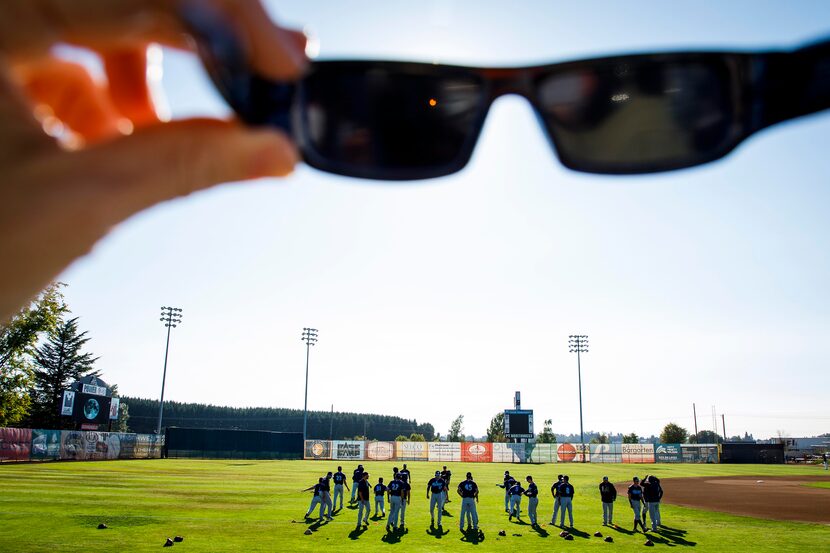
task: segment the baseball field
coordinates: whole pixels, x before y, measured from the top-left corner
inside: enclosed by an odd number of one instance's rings
[[[184,540],[170,548],[174,551],[209,552],[238,551],[516,551],[643,551],[647,537],[632,533],[632,515],[624,496],[624,482],[651,472],[661,478],[665,494],[661,510],[664,528],[652,536],[654,549],[677,548],[703,552],[830,551],[830,491],[826,472],[814,466],[742,465],[556,465],[452,464],[453,488],[467,470],[472,471],[481,491],[478,510],[483,536],[462,535],[457,528],[460,497],[448,504],[442,532],[430,529],[425,483],[437,467],[434,463],[408,463],[413,476],[413,494],[406,516],[408,529],[404,533],[386,534],[384,519],[372,520],[367,530],[355,531],[357,512],[346,503],[329,524],[303,520],[311,494],[299,492],[329,470],[335,470],[337,462],[307,461],[151,460],[0,465],[0,552],[114,551],[156,551],[163,547],[167,537],[183,536]],[[540,487],[539,530],[532,529],[524,516],[521,523],[507,521],[500,484],[504,469],[519,477],[532,474]],[[560,529],[549,525],[552,507],[548,488],[558,472],[569,474],[575,488],[573,541],[559,538]],[[604,474],[617,484],[621,497],[614,506],[617,529],[603,527],[597,485]],[[380,475],[388,481],[394,462],[364,462],[373,484]],[[593,536],[596,531],[613,538],[613,544]],[[344,472],[351,474],[353,464],[343,464]]]

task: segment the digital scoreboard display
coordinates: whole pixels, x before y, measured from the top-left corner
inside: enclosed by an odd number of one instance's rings
[[[533,410],[505,410],[504,415],[504,433],[507,438],[533,438]]]
[[[111,398],[103,396],[81,393],[75,393],[74,408],[73,418],[78,422],[88,424],[107,424],[110,418],[110,408]]]

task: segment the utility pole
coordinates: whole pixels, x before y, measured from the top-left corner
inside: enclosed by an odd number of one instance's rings
[[[693,416],[694,420],[695,436],[695,442],[697,442],[698,438],[698,430],[696,412],[696,407],[694,402],[693,405]]]
[[[727,436],[725,428],[725,416],[726,415],[722,414],[722,422],[723,428],[724,442],[728,441],[727,440]]]
[[[581,367],[580,354],[588,352],[588,335],[569,335],[569,352],[573,353],[577,353],[578,367],[579,399],[580,423],[581,449],[581,454],[582,462],[585,463],[585,449],[583,423],[582,395],[581,378]]]
[[[329,440],[331,441],[333,438],[333,426],[334,416],[333,403],[331,407],[330,428],[330,433]]]
[[[182,320],[182,309],[180,308],[161,306],[161,316],[160,321],[164,322],[167,329],[167,334],[165,354],[162,385],[160,401],[158,419],[156,434],[161,435],[163,411],[164,395],[169,348],[170,336],[171,328],[175,328]]]
[[[307,351],[305,377],[304,411],[303,420],[303,442],[305,443],[307,436],[307,408],[308,386],[309,363],[310,347],[316,344],[318,333],[317,329],[311,328],[303,328],[303,332],[301,340],[305,342],[307,347]]]

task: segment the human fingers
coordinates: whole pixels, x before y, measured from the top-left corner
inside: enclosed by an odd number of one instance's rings
[[[138,130],[132,135],[72,153],[74,171],[89,175],[90,183],[85,185],[96,199],[96,205],[89,207],[97,212],[91,215],[106,225],[113,225],[141,210],[166,200],[187,195],[216,184],[268,176],[285,176],[291,172],[298,159],[295,147],[285,135],[277,131],[244,128],[236,123],[214,120],[198,119],[172,122]]]
[[[186,48],[189,44],[184,35],[189,30],[183,20],[183,10],[212,10],[218,13],[231,27],[246,48],[251,65],[264,76],[279,79],[293,79],[301,74],[307,62],[304,52],[304,43],[297,32],[284,29],[272,21],[259,0],[57,0],[4,0],[0,5],[0,51],[15,57],[43,56],[54,43],[65,42],[90,48],[102,52],[150,42]]]
[[[148,45],[142,44],[134,47],[111,50],[102,54],[104,65],[107,75],[107,92],[112,103],[121,115],[127,118],[138,128],[157,122],[158,118],[149,87],[151,80],[160,78],[160,60],[156,60],[148,66]],[[152,75],[157,71],[159,75]],[[161,52],[156,46],[156,51]]]
[[[118,135],[120,116],[102,84],[96,82],[85,68],[78,64],[50,57],[46,57],[20,67],[17,71],[18,78],[33,104],[47,106],[55,117],[89,142],[96,142]]]

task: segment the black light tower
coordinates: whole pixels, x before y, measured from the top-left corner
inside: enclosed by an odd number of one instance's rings
[[[164,322],[167,329],[167,334],[163,376],[157,428],[156,435],[160,434],[162,426],[163,407],[165,383],[168,358],[170,335],[170,330],[181,323],[182,312],[182,308],[169,307],[161,306],[161,316],[160,321]]]
[[[307,347],[306,369],[305,376],[305,392],[304,407],[303,430],[303,442],[305,443],[307,436],[307,405],[308,383],[309,355],[310,347],[316,344],[318,333],[317,329],[311,328],[303,328],[303,332],[301,340],[305,342]]]
[[[588,335],[569,335],[569,352],[573,353],[577,353],[578,367],[579,397],[580,420],[581,454],[582,462],[585,462],[585,449],[583,425],[581,376],[581,371],[580,354],[588,352]]]

